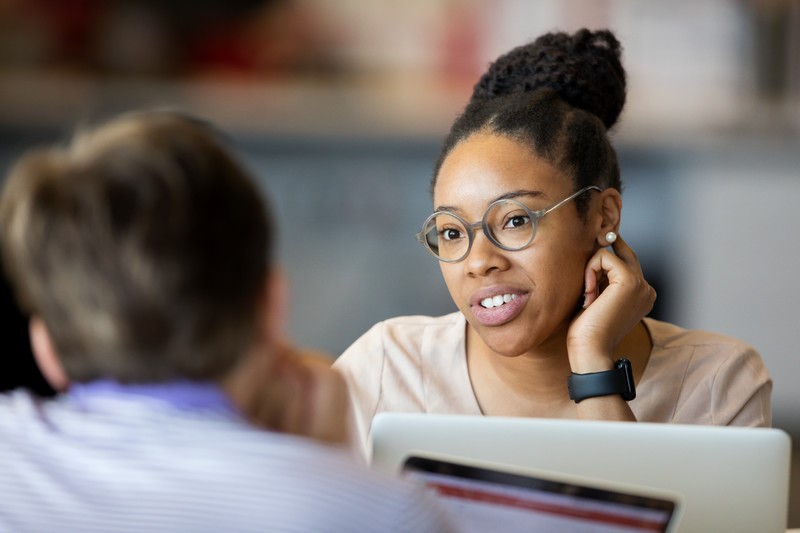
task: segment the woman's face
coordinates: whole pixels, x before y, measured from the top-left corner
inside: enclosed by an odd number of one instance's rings
[[[528,247],[517,251],[506,251],[494,246],[480,230],[476,231],[469,255],[459,263],[439,263],[452,298],[471,326],[490,349],[502,355],[514,356],[539,348],[563,346],[568,326],[583,300],[585,265],[595,250],[597,232],[591,205],[587,223],[578,216],[574,200],[540,218],[535,238]],[[522,143],[498,135],[479,133],[458,144],[443,161],[434,190],[434,208],[446,207],[470,222],[480,221],[490,203],[510,194],[533,210],[546,209],[575,192],[572,181]],[[480,302],[498,295],[509,301],[495,307],[486,307]]]

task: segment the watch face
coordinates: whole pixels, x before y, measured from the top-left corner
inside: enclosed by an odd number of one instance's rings
[[[617,367],[624,372],[625,384],[625,389],[622,393],[623,399],[626,401],[632,401],[636,396],[635,384],[631,362],[626,358],[622,358],[617,361]]]

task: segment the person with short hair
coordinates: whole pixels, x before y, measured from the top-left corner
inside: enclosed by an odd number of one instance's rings
[[[0,531],[449,531],[447,516],[422,488],[366,470],[344,447],[347,400],[344,381],[327,366],[304,357],[284,340],[282,329],[288,303],[284,283],[274,260],[274,225],[255,184],[206,123],[171,112],[131,113],[77,133],[68,145],[29,152],[10,170],[0,198],[0,237],[2,257],[19,300],[32,317],[30,331],[34,353],[46,378],[61,394],[49,401],[22,391],[0,396]]]
[[[437,259],[457,312],[440,317],[417,316],[392,318],[375,325],[340,356],[334,366],[347,376],[356,417],[357,437],[367,455],[372,417],[383,411],[760,426],[771,425],[771,380],[756,349],[738,340],[709,332],[693,331],[647,317],[657,296],[645,278],[637,256],[620,234],[622,191],[618,158],[607,133],[617,122],[626,98],[626,74],[621,62],[621,44],[610,30],[548,33],[499,57],[478,80],[471,98],[444,141],[432,178],[433,209],[416,238]]]

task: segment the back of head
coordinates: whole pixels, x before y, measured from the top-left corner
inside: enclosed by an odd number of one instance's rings
[[[591,31],[583,29],[574,34],[550,33],[541,36],[531,43],[515,48],[492,63],[474,87],[472,96],[462,115],[455,121],[443,146],[434,176],[434,182],[444,159],[457,144],[477,132],[486,132],[507,136],[529,145],[536,155],[543,157],[574,179],[576,189],[591,185],[621,188],[617,159],[606,132],[615,125],[624,106],[626,93],[626,76],[620,60],[621,45],[609,30]]]
[[[94,128],[76,134],[70,145],[26,153],[8,175],[0,202],[0,235],[4,262],[23,306],[44,320],[68,377],[75,382],[103,378],[129,382],[156,382],[178,379],[217,380],[231,369],[250,342],[254,330],[255,310],[266,272],[272,241],[272,230],[257,187],[204,123],[170,112],[152,112],[126,115]]]

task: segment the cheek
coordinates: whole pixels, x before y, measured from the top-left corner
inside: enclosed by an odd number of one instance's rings
[[[532,250],[528,257],[522,258],[518,263],[519,268],[524,269],[541,297],[568,302],[571,302],[573,298],[583,294],[585,268],[589,258],[574,249],[563,249],[555,247],[548,250]]]
[[[444,281],[450,293],[454,300],[459,301],[456,297],[458,295],[457,290],[462,285],[458,280],[462,278],[455,265],[450,265],[440,262],[440,267]]]
[[[546,302],[551,309],[559,309],[572,310],[577,302],[582,299],[584,291],[584,266],[579,263],[569,264],[561,263],[554,269],[542,269],[535,274],[536,291],[541,301]]]

